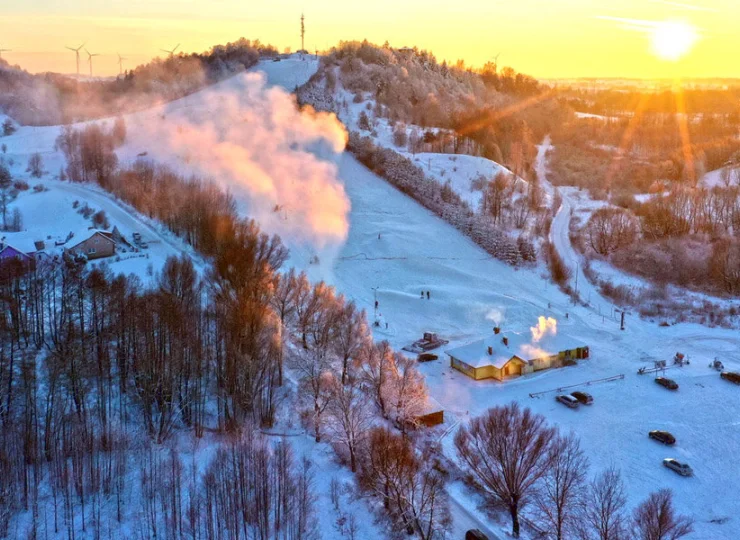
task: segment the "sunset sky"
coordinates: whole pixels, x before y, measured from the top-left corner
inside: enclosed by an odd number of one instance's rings
[[[95,74],[106,75],[118,73],[117,52],[128,59],[124,66],[130,68],[180,43],[184,52],[200,51],[243,36],[295,50],[300,47],[299,20],[302,10],[306,13],[307,49],[330,47],[340,40],[366,39],[380,44],[387,40],[394,46],[415,46],[432,50],[441,59],[454,61],[460,58],[476,67],[501,52],[499,63],[541,78],[572,77],[629,77],[652,78],[698,77],[740,77],[740,64],[733,59],[740,49],[740,2],[736,0],[542,0],[378,0],[358,2],[353,0],[256,0],[27,0],[0,4],[0,48],[13,50],[2,54],[5,59],[34,72],[42,71],[75,72],[74,53],[64,50],[65,45],[76,47],[86,41],[88,51],[102,55],[94,60]],[[668,29],[661,34],[670,54],[656,55],[656,29]],[[85,57],[81,70],[88,71]]]

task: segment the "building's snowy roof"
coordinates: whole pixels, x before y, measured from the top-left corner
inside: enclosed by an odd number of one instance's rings
[[[539,341],[534,342],[529,332],[525,334],[514,332],[504,332],[446,351],[448,355],[472,367],[476,368],[491,365],[500,369],[515,356],[527,362],[559,353],[561,351],[584,347],[585,344],[562,333],[552,334],[547,332]],[[504,337],[508,338],[508,345],[504,345]],[[488,355],[488,347],[492,347],[492,354]]]
[[[431,396],[427,395],[424,406],[424,410],[421,416],[424,416],[442,411],[444,411],[444,408],[436,399]]]

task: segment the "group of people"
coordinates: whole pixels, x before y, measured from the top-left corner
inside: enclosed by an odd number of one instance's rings
[[[426,291],[426,292],[422,290],[419,297],[423,299],[425,297],[425,293],[427,299],[430,299],[430,291]]]

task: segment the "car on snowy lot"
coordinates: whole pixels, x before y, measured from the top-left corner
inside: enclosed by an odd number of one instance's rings
[[[675,444],[676,440],[674,436],[670,432],[657,430],[649,431],[649,437],[654,440],[666,445],[671,445]]]
[[[577,409],[579,406],[579,400],[571,395],[563,394],[556,396],[555,400],[566,406],[573,409]]]
[[[576,391],[569,394],[578,400],[581,404],[585,405],[589,405],[593,404],[593,397],[589,394],[585,392],[580,391]]]
[[[720,377],[721,375],[721,378],[730,382],[740,385],[740,373],[732,372],[721,372]]]
[[[431,353],[422,353],[418,355],[417,360],[419,362],[426,362],[438,360],[438,355]]]
[[[657,377],[655,380],[656,383],[662,386],[667,389],[672,390],[676,390],[680,387],[674,380],[663,377]]]
[[[473,529],[467,531],[465,535],[465,540],[488,540],[488,536],[487,536],[478,529]]]
[[[693,476],[693,471],[689,465],[685,463],[683,463],[671,458],[667,458],[663,460],[663,465],[668,468],[672,470],[678,474],[682,476]]]

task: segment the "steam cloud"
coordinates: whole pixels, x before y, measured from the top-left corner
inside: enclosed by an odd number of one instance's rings
[[[142,145],[154,161],[167,164],[182,173],[213,180],[234,195],[240,210],[257,220],[262,228],[294,243],[309,244],[318,250],[341,244],[348,234],[350,202],[338,177],[337,161],[347,142],[346,130],[333,114],[299,110],[293,97],[281,88],[267,86],[262,73],[248,73],[167,105],[152,118],[152,111],[129,116],[129,138],[139,151]]]
[[[553,318],[549,317],[539,316],[538,321],[536,326],[530,328],[532,338],[532,342],[537,343],[546,335],[557,335],[557,321]]]

